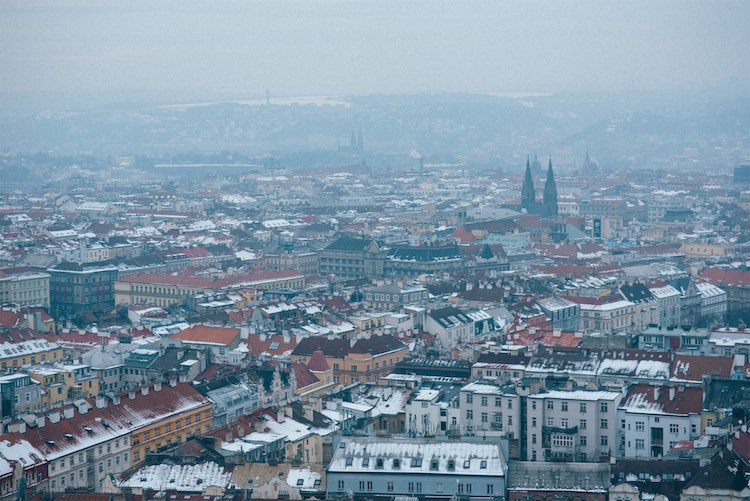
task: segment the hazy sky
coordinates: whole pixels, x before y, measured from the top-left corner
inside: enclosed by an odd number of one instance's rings
[[[268,87],[273,95],[441,91],[615,91],[640,90],[743,89],[750,83],[750,1],[629,1],[467,1],[287,0],[198,2],[181,0],[67,1],[1,0],[0,5],[0,93],[89,93],[115,100],[141,95],[169,100],[263,95]]]

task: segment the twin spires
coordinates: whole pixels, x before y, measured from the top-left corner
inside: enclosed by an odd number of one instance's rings
[[[522,187],[521,198],[521,209],[525,209],[529,213],[540,213],[549,216],[558,216],[558,195],[552,167],[551,156],[548,164],[547,175],[543,195],[542,204],[538,205],[536,201],[536,195],[529,156],[527,156],[526,170]],[[535,162],[537,157],[535,153]]]

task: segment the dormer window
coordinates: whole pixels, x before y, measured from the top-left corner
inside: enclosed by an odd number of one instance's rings
[[[455,469],[455,460],[451,459],[449,459],[447,463],[447,469],[450,471],[454,471]]]
[[[384,465],[384,460],[381,458],[377,458],[376,463],[376,469],[383,469]]]
[[[401,461],[400,459],[394,459],[393,462],[393,468],[396,469],[400,469]]]
[[[482,460],[480,463],[480,469],[486,469],[487,467],[487,462],[486,460]]]
[[[463,464],[463,468],[466,469],[470,468],[470,465],[471,461],[469,460],[465,460]]]
[[[410,466],[413,468],[420,468],[422,465],[422,459],[420,458],[413,458],[412,457]]]
[[[437,471],[439,468],[439,461],[436,459],[432,459],[430,465],[430,470],[433,471]]]
[[[345,461],[345,464],[348,468],[348,466],[352,466],[353,462],[353,458],[351,457],[347,457]]]
[[[369,465],[369,457],[364,457],[362,461],[362,467],[368,467]]]

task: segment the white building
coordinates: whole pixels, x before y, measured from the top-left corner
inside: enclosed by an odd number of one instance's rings
[[[618,300],[609,302],[605,302],[595,299],[581,297],[576,299],[580,305],[580,329],[585,332],[595,331],[606,332],[620,332],[629,330],[636,324],[636,312],[637,306],[630,301],[624,300]]]
[[[709,322],[709,325],[716,324],[722,324],[727,315],[728,305],[728,296],[726,291],[708,282],[696,283],[696,288],[700,296],[699,317]]]
[[[657,324],[664,327],[675,326],[679,326],[681,322],[681,293],[675,288],[667,283],[662,285],[650,287],[649,290],[656,300],[658,305],[658,310],[659,320]]]
[[[620,434],[620,441],[617,451],[618,457],[635,458],[660,458],[680,441],[699,438],[701,421],[700,417],[704,390],[700,387],[669,386],[639,384],[631,388],[617,411]]]
[[[571,461],[597,461],[601,458],[612,454],[617,444],[617,412],[622,396],[620,392],[576,390],[578,391],[552,391],[527,397],[526,437],[527,443],[528,459],[532,461],[566,460]]]
[[[503,387],[492,384],[473,382],[461,388],[460,393],[460,415],[459,424],[465,432],[483,436],[504,436],[508,438],[517,438],[521,436],[522,425],[520,415],[521,400],[513,385]]]

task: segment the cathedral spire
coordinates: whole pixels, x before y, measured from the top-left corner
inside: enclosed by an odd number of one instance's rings
[[[543,202],[546,214],[550,216],[554,216],[558,215],[558,196],[556,184],[552,167],[551,156],[548,165],[547,175],[543,195]]]
[[[527,160],[524,181],[523,181],[521,197],[521,207],[529,210],[536,204],[536,195],[529,157],[527,155]]]

